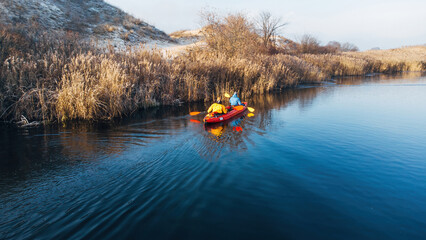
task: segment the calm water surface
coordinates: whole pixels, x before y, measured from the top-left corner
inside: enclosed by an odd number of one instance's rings
[[[206,106],[198,105],[151,109],[131,119],[109,125],[52,127],[31,129],[0,128],[0,239],[115,239],[120,238],[143,239],[426,239],[426,77],[420,73],[406,75],[340,79],[324,86],[308,87],[248,99],[256,110],[253,117],[246,116],[226,124],[207,128],[198,122],[203,116],[190,117],[187,112],[201,110]]]

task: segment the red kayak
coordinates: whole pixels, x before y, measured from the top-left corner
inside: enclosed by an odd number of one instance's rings
[[[228,111],[228,113],[218,116],[211,116],[211,114],[207,114],[204,118],[203,121],[206,123],[217,123],[225,121],[234,117],[247,110],[247,102],[243,102],[244,106],[236,106],[231,110],[230,111],[228,110],[232,108],[229,106],[227,107]]]

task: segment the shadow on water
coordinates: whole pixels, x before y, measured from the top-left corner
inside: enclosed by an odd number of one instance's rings
[[[138,112],[131,117],[109,123],[88,124],[82,123],[69,124],[65,126],[48,126],[40,128],[21,129],[10,127],[3,127],[0,140],[1,147],[0,156],[1,174],[7,174],[12,172],[16,174],[23,174],[62,164],[69,165],[97,159],[101,156],[111,156],[118,155],[129,147],[135,145],[144,146],[156,139],[169,137],[185,130],[190,126],[198,124],[202,130],[202,115],[194,117],[188,116],[189,112],[208,108],[208,104],[200,103],[195,103],[188,105],[162,107],[148,109]],[[232,148],[245,149],[250,141],[251,131],[261,134],[265,132],[270,120],[271,110],[284,108],[293,101],[298,101],[301,108],[309,106],[317,94],[326,89],[318,87],[311,88],[289,89],[281,93],[260,95],[250,99],[251,104],[256,110],[253,117],[247,118],[247,112],[241,117],[215,127],[209,125],[206,129],[211,134],[203,134],[203,144],[207,146],[205,156],[214,156],[215,149],[227,146]]]
[[[92,160],[94,155],[110,155],[119,154],[130,144],[144,145],[148,140],[162,137],[168,129],[172,129],[181,128],[179,119],[184,118],[187,112],[192,108],[196,108],[202,104],[196,103],[191,105],[179,106],[169,106],[146,109],[135,114],[130,118],[119,119],[112,122],[91,123],[83,123],[79,122],[69,123],[65,126],[60,126],[56,125],[37,128],[18,128],[7,126],[2,126],[1,137],[1,142],[0,163],[1,169],[7,172],[15,170],[25,171],[30,170],[40,164],[45,160],[52,162],[51,156],[61,155],[81,160]],[[164,121],[165,118],[172,117],[178,121]]]

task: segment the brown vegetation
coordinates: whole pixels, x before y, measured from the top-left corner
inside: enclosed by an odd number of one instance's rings
[[[124,52],[117,52],[112,48],[100,50],[87,43],[78,42],[73,34],[65,33],[48,36],[36,30],[27,31],[20,27],[0,26],[0,119],[19,120],[22,114],[30,120],[64,121],[74,119],[92,120],[109,119],[131,113],[139,108],[162,104],[171,104],[184,101],[210,101],[227,92],[238,91],[243,99],[255,94],[297,85],[304,82],[320,82],[333,76],[358,75],[375,72],[422,71],[426,69],[425,59],[426,47],[416,47],[382,51],[352,52],[343,52],[341,45],[338,49],[336,44],[322,47],[313,37],[305,37],[299,44],[288,40],[277,41],[272,45],[267,45],[258,34],[252,22],[243,15],[239,14],[222,17],[212,14],[206,14],[206,25],[203,29],[206,45],[195,47],[171,59],[165,58],[160,50],[147,50],[142,47]],[[265,48],[274,47],[275,51],[265,51]]]
[[[203,29],[203,34],[209,48],[215,53],[225,55],[229,57],[240,56],[251,56],[260,53],[259,45],[261,44],[259,37],[256,33],[254,23],[250,22],[244,15],[240,14],[230,15],[223,17],[219,17],[213,13],[203,13],[206,21],[206,25]]]

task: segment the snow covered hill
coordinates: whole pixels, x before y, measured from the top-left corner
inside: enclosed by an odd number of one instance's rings
[[[20,24],[29,27],[36,25],[42,29],[48,31],[68,31],[77,32],[83,39],[93,39],[97,41],[99,45],[111,44],[117,48],[123,48],[127,46],[134,46],[143,43],[153,44],[154,43],[172,43],[175,41],[162,31],[144,22],[101,0],[0,0],[0,22],[4,24]]]

